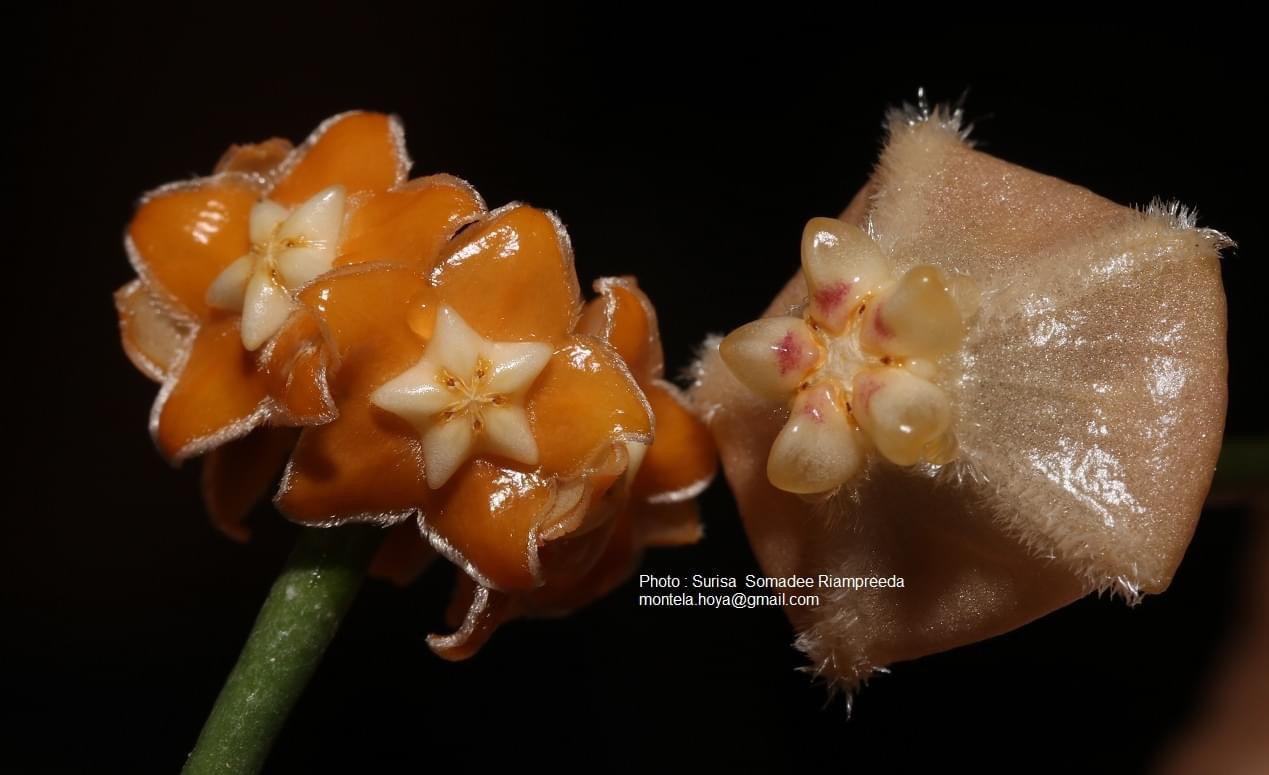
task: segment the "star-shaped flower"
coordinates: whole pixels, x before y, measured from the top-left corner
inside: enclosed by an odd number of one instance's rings
[[[404,263],[441,244],[484,205],[468,185],[444,175],[405,182],[409,164],[398,123],[387,115],[352,111],[327,120],[298,148],[281,139],[229,149],[211,176],[164,186],[144,196],[127,232],[126,247],[139,278],[115,293],[125,351],[141,371],[163,385],[152,409],[150,427],[159,450],[173,462],[214,450],[264,424],[301,426],[330,421],[337,413],[327,383],[333,365],[322,329],[294,300],[294,294],[331,268],[370,261]]]
[[[629,578],[646,548],[683,546],[700,540],[702,531],[696,498],[712,479],[716,465],[715,450],[708,431],[677,387],[663,378],[663,358],[655,309],[632,277],[612,277],[595,281],[597,296],[585,305],[577,330],[607,342],[619,354],[647,396],[655,416],[656,434],[651,444],[627,440],[621,453],[610,455],[608,470],[593,466],[590,477],[592,491],[598,480],[619,476],[600,497],[592,497],[583,524],[573,529],[565,550],[543,552],[542,585],[526,591],[495,590],[482,587],[467,574],[458,579],[448,617],[453,633],[429,636],[428,643],[440,656],[457,661],[474,655],[503,622],[518,617],[567,615],[606,595]],[[412,545],[399,530],[391,538],[392,553],[384,552],[371,572],[400,584],[410,583],[422,570],[431,551],[415,534]]]
[[[945,464],[955,458],[956,441],[951,433],[952,409],[945,392],[937,386],[940,360],[956,352],[978,301],[972,282],[961,276],[946,276],[935,267],[921,264],[894,280],[887,258],[861,228],[835,219],[815,218],[806,225],[802,246],[802,267],[809,295],[802,315],[765,318],[740,327],[721,342],[718,352],[737,378],[762,397],[787,403],[791,414],[768,455],[767,475],[773,485],[788,492],[811,494],[830,492],[859,476],[873,452],[896,465]]]
[[[392,525],[415,516],[421,533],[441,555],[460,566],[485,589],[516,594],[543,586],[558,557],[592,564],[598,552],[577,556],[583,535],[601,539],[611,514],[593,507],[620,483],[630,461],[627,445],[652,443],[653,422],[650,404],[619,354],[605,341],[577,330],[582,306],[567,235],[553,216],[530,207],[514,204],[482,216],[450,241],[416,254],[416,265],[367,264],[357,271],[329,273],[299,291],[299,301],[315,310],[341,364],[331,386],[341,414],[332,423],[305,429],[289,463],[276,502],[294,521],[321,525],[358,520]]]
[[[903,578],[907,584],[824,591],[818,605],[786,609],[815,672],[853,689],[878,668],[1000,634],[1096,590],[1117,590],[1129,598],[1166,589],[1193,533],[1219,451],[1226,396],[1225,318],[1219,256],[1224,237],[1196,226],[1184,211],[1119,206],[1085,189],[990,157],[968,144],[954,114],[897,112],[874,176],[841,217],[842,225],[821,222],[808,229],[801,271],[786,285],[740,352],[707,351],[694,397],[704,405],[756,556],[769,576]],[[854,467],[842,439],[849,435],[870,466],[833,497],[805,498],[776,485],[831,487]],[[960,294],[961,277],[972,279],[978,294]]]
[[[525,393],[550,360],[552,347],[542,342],[490,342],[472,329],[453,308],[444,305],[438,310],[435,330],[420,362],[374,391],[370,402],[411,422],[421,435],[428,487],[438,489],[446,483],[462,463],[480,453],[502,456],[520,463],[535,465],[538,461],[538,448],[524,408]]]
[[[323,189],[291,211],[271,199],[265,199],[252,206],[249,222],[250,250],[220,272],[209,287],[206,296],[209,307],[242,314],[241,331],[243,346],[250,351],[256,350],[279,331],[296,306],[291,293],[333,267],[345,211],[345,188],[340,184]]]

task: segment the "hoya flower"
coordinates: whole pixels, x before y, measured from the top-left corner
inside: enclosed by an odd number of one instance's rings
[[[876,174],[839,220],[815,219],[805,229],[801,271],[777,297],[763,319],[738,329],[704,357],[694,398],[704,406],[758,558],[769,576],[901,577],[905,585],[822,590],[819,606],[788,609],[802,649],[820,673],[851,688],[885,665],[999,634],[1095,590],[1116,590],[1129,599],[1166,589],[1192,534],[1219,452],[1226,400],[1225,316],[1218,257],[1225,240],[1177,209],[1120,207],[1084,189],[994,159],[967,145],[954,115],[895,115]]]
[[[150,429],[161,452],[174,462],[211,450],[262,425],[305,425],[327,421],[337,414],[326,383],[332,365],[321,335],[295,300],[299,291],[322,274],[370,255],[385,261],[417,247],[395,239],[402,210],[410,208],[412,233],[427,233],[419,224],[426,213],[443,225],[468,218],[479,203],[465,187],[447,180],[436,186],[427,204],[404,186],[409,165],[398,124],[389,116],[355,111],[329,119],[296,149],[281,139],[229,150],[211,176],[167,185],[145,195],[127,231],[126,248],[139,277],[115,294],[125,349],[138,368],[162,385],[151,414]]]
[[[651,446],[634,440],[625,444],[626,469],[605,497],[592,505],[591,528],[556,547],[542,547],[543,585],[520,591],[485,589],[468,575],[459,577],[449,615],[455,633],[428,639],[433,649],[446,658],[459,659],[473,655],[501,623],[518,616],[558,616],[568,614],[610,593],[633,573],[645,548],[679,546],[697,542],[702,533],[695,497],[711,482],[716,469],[716,457],[712,438],[677,387],[663,378],[664,364],[655,309],[632,277],[598,279],[594,286],[598,296],[585,305],[577,331],[607,342],[626,363],[653,409],[656,432]],[[426,563],[427,551],[409,545],[404,531],[395,535],[391,553],[382,552],[371,572],[403,584],[412,580]]]
[[[411,519],[434,550],[459,565],[474,582],[469,609],[457,634],[433,640],[435,650],[454,659],[471,653],[488,633],[491,614],[508,600],[550,585],[554,579],[591,570],[609,545],[628,490],[658,503],[667,519],[684,514],[681,504],[708,481],[713,452],[698,431],[683,425],[691,417],[660,377],[660,354],[649,306],[622,310],[621,341],[658,403],[674,402],[657,411],[666,418],[666,443],[653,453],[654,409],[615,343],[619,334],[604,310],[587,316],[587,326],[579,328],[583,310],[567,235],[555,217],[526,205],[511,205],[476,217],[453,239],[414,250],[409,262],[368,262],[326,274],[302,289],[296,297],[326,334],[340,366],[329,382],[340,415],[329,423],[304,429],[289,462],[275,503],[294,521],[323,526],[363,520],[391,526]],[[664,472],[680,445],[690,448],[682,471]],[[389,561],[380,571],[400,578],[410,575]],[[641,462],[652,462],[640,481]],[[695,537],[689,525],[678,535]],[[643,296],[625,292],[641,306]]]

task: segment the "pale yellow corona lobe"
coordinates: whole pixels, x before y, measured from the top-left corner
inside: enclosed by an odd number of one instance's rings
[[[970,277],[947,277],[933,266],[920,265],[897,277],[876,242],[860,228],[835,219],[817,218],[807,223],[802,242],[802,265],[808,291],[803,317],[773,317],[745,324],[720,343],[720,357],[741,382],[759,396],[786,404],[791,415],[770,448],[767,477],[778,489],[805,495],[832,492],[860,475],[871,455],[895,465],[945,464],[955,459],[957,444],[951,429],[955,410],[942,387],[942,359],[958,350],[978,305],[977,290]]]
[[[452,307],[444,306],[438,310],[433,334],[418,364],[379,387],[371,396],[371,403],[412,423],[421,437],[428,486],[440,489],[467,460],[483,452],[530,465],[538,463],[538,448],[524,406],[525,394],[550,360],[551,346],[537,342],[494,343],[477,334]]]
[[[720,347],[720,354],[740,380],[756,394],[774,400],[786,400],[788,395],[802,384],[807,376],[822,363],[824,352],[811,327],[802,318],[780,317],[754,321],[738,329],[725,339]]]
[[[320,191],[291,211],[268,198],[257,203],[252,208],[249,225],[250,250],[228,266],[213,281],[206,292],[206,301],[214,308],[242,314],[241,334],[244,347],[250,351],[257,350],[280,329],[294,308],[293,292],[330,269],[334,261],[345,213],[345,190],[338,185]]]
[[[810,317],[833,333],[841,333],[848,325],[850,316],[870,293],[874,292],[886,279],[889,272],[884,256],[871,238],[857,227],[833,218],[814,218],[805,226],[802,243],[802,268],[810,290],[808,304]]]

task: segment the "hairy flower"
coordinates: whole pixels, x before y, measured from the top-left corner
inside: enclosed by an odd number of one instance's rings
[[[997,160],[968,146],[953,115],[897,114],[876,174],[837,223],[817,218],[806,228],[802,271],[775,299],[763,320],[743,327],[705,355],[694,397],[705,409],[756,553],[769,575],[903,576],[906,585],[824,593],[819,606],[787,610],[816,671],[853,687],[879,667],[1007,631],[1095,589],[1115,589],[1129,598],[1166,589],[1192,534],[1219,451],[1226,398],[1225,319],[1218,256],[1226,241],[1177,210],[1123,208],[1078,187]]]

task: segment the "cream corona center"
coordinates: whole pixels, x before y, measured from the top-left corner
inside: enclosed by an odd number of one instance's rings
[[[968,323],[977,309],[977,292],[970,278],[945,275],[933,265],[916,266],[897,278],[874,240],[859,228],[832,218],[816,218],[807,223],[802,242],[802,266],[809,293],[801,315],[759,319],[732,332],[719,346],[723,360],[740,381],[760,397],[787,404],[791,416],[772,444],[767,467],[768,480],[779,489],[802,494],[829,493],[860,475],[873,453],[895,465],[944,464],[955,459],[957,446],[952,429],[954,409],[942,385],[947,376],[939,363],[960,348]]]
[[[378,388],[371,396],[371,403],[412,423],[420,434],[428,485],[435,490],[443,486],[464,462],[483,451],[531,465],[538,463],[539,449],[524,407],[526,393],[548,363],[553,348],[542,342],[491,342],[472,329],[453,308],[444,305],[438,310],[435,331],[417,364]]]
[[[301,204],[292,211],[268,198],[256,203],[251,210],[249,224],[250,250],[224,269],[213,281],[206,294],[207,303],[213,308],[242,313],[241,334],[244,347],[249,351],[255,351],[279,331],[296,305],[291,293],[332,268],[344,218],[345,192],[343,186],[336,185],[323,190]]]

